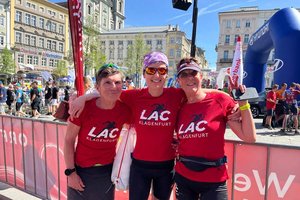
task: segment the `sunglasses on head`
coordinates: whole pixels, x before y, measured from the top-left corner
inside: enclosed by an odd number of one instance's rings
[[[147,67],[145,70],[146,74],[151,75],[152,75],[156,74],[157,71],[160,75],[164,75],[168,73],[168,69],[166,68],[157,68]]]
[[[111,68],[119,70],[120,68],[120,67],[112,63],[107,63],[109,64],[106,64],[100,67],[98,71],[101,71],[108,68]]]
[[[190,77],[195,77],[198,73],[198,71],[193,70],[189,73],[184,71],[179,74],[178,77],[181,78],[186,78],[192,76]]]

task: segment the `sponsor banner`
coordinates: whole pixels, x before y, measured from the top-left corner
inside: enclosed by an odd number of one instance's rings
[[[242,44],[240,36],[238,36],[236,44],[236,46],[233,60],[230,74],[232,78],[234,84],[237,80],[238,85],[241,85],[243,82],[243,66],[242,49]]]

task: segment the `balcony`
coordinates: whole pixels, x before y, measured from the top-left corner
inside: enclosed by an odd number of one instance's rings
[[[222,58],[221,60],[220,58],[220,63],[232,63],[233,59],[231,58]]]

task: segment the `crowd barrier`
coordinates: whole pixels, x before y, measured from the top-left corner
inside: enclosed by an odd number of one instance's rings
[[[57,122],[7,116],[0,116],[0,181],[43,199],[52,199],[63,200],[67,199],[66,188],[67,182],[64,172],[65,166],[63,156],[63,147],[66,124]],[[245,199],[252,200],[275,200],[279,199],[294,200],[299,199],[300,183],[300,147],[295,147],[279,145],[261,144],[247,144],[242,142],[232,141],[226,141],[225,145],[226,153],[228,160],[228,169],[230,178],[228,182],[229,199],[241,200]],[[116,191],[116,200],[123,200],[128,199],[128,194],[121,191]],[[174,194],[170,199],[175,199]]]

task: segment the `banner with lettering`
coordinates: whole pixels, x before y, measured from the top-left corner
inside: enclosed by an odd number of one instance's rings
[[[235,51],[234,55],[231,69],[230,74],[232,78],[234,84],[237,80],[238,85],[241,85],[243,82],[243,58],[242,44],[240,36],[238,36],[236,43]]]
[[[84,94],[83,73],[83,47],[82,43],[83,37],[82,22],[83,24],[82,15],[82,0],[68,0],[69,17],[70,25],[70,29],[72,42],[73,54],[74,65],[75,71],[75,83],[77,91],[77,95],[79,96]]]

